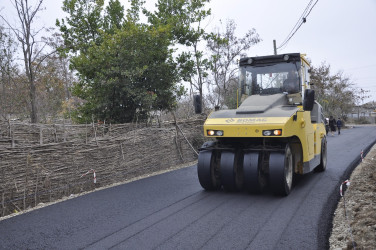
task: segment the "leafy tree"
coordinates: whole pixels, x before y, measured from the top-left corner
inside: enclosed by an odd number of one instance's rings
[[[115,0],[110,0],[110,1],[105,11],[106,11],[104,18],[104,30],[105,30],[109,33],[113,33],[118,29],[120,29],[124,20],[124,8],[120,3],[119,1]]]
[[[211,78],[209,82],[213,89],[212,93],[215,95],[214,106],[220,106],[225,105],[232,108],[236,108],[237,76],[238,65],[236,59],[246,56],[245,52],[260,41],[259,36],[254,29],[249,30],[242,39],[235,36],[236,25],[233,20],[228,20],[226,24],[226,29],[222,34],[219,30],[215,35],[214,31],[208,38],[207,48],[208,48],[211,54],[210,62]]]
[[[206,10],[205,5],[211,0],[159,0],[156,5],[157,9],[153,14],[144,9],[144,13],[148,16],[150,23],[155,26],[163,26],[168,25],[171,29],[172,40],[176,43],[185,46],[186,50],[177,56],[177,60],[179,67],[179,75],[184,81],[188,81],[190,83],[191,87],[198,91],[202,98],[203,86],[209,70],[209,60],[205,58],[203,50],[200,50],[199,44],[206,39],[208,34],[207,34],[202,26],[202,22],[211,14],[211,10]]]
[[[330,71],[330,64],[322,63],[319,67],[315,68],[315,67],[312,68],[311,77],[311,82],[315,91],[317,101],[322,105],[327,116],[332,115],[336,117],[340,116],[345,119],[347,114],[350,113],[355,104],[359,97],[352,81],[350,77],[345,76],[343,72],[338,72],[333,75]]]
[[[68,17],[60,20],[56,19],[56,26],[60,28],[64,42],[65,48],[65,52],[70,52],[75,55],[78,53],[85,53],[90,48],[91,44],[99,45],[101,41],[101,37],[100,30],[103,29],[104,19],[101,15],[103,10],[104,0],[64,0],[62,9],[68,14]],[[112,23],[116,23],[116,21],[112,21],[106,18],[106,25],[110,28]],[[110,12],[115,18],[116,14]]]
[[[76,116],[80,121],[91,120],[92,115],[95,119],[105,120],[109,122],[129,122],[135,119],[146,119],[152,110],[160,110],[172,108],[175,103],[175,95],[180,95],[181,89],[176,86],[177,79],[176,66],[172,59],[172,55],[170,35],[170,29],[166,26],[150,27],[144,24],[137,24],[139,18],[138,14],[143,1],[132,0],[130,9],[124,19],[123,9],[118,0],[111,1],[105,12],[103,13],[103,0],[98,3],[90,0],[65,0],[64,5],[64,10],[69,11],[70,17],[58,24],[63,33],[64,42],[67,46],[66,51],[72,53],[71,67],[78,72],[79,81],[73,86],[73,94],[82,99],[84,103],[77,111]],[[98,19],[96,24],[91,26],[81,24],[90,24],[92,15]],[[86,37],[86,42],[80,37]]]
[[[73,60],[80,74],[80,81],[74,88],[74,94],[86,101],[81,111],[88,116],[93,113],[97,119],[115,122],[131,122],[137,114],[142,118],[146,118],[151,109],[166,109],[173,105],[176,78],[175,65],[170,58],[168,33],[158,30],[150,29],[143,25],[134,25],[118,32],[114,35],[106,35],[101,45],[89,48],[86,54],[82,54]]]

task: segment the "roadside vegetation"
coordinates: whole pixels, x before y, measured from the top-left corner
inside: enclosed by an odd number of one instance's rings
[[[217,106],[221,108],[236,108],[237,61],[241,56],[252,55],[252,47],[263,40],[252,27],[241,37],[236,36],[236,23],[230,19],[218,24],[214,30],[206,30],[206,25],[209,21],[211,10],[206,7],[209,0],[192,1],[188,0],[159,0],[154,11],[147,10],[142,0],[129,0],[130,8],[126,10],[119,0],[102,1],[86,0],[64,0],[63,9],[67,14],[65,18],[56,20],[56,27],[37,27],[35,20],[42,11],[48,11],[43,8],[43,1],[12,0],[13,6],[19,15],[15,17],[7,17],[4,10],[0,10],[0,119],[21,119],[32,123],[49,122],[56,118],[67,118],[76,123],[99,121],[109,123],[146,122],[172,118],[173,111],[178,119],[193,115],[193,94],[202,94],[204,110],[209,110]],[[311,79],[316,92],[316,98],[324,108],[326,116],[342,117],[346,123],[348,114],[355,105],[361,105],[367,96],[367,91],[357,88],[355,82],[343,72],[332,73],[328,62],[312,68]]]

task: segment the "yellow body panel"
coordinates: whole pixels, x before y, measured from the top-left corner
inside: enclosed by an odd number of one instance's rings
[[[303,155],[303,162],[308,162],[321,153],[321,140],[325,135],[325,128],[322,123],[316,124],[312,124],[311,121],[310,112],[306,111],[298,111],[296,114],[296,120],[294,116],[288,117],[260,117],[238,118],[209,118],[207,119],[204,125],[204,132],[206,137],[213,137],[211,136],[207,136],[207,130],[221,130],[225,133],[220,137],[247,138],[260,138],[264,137],[271,138],[290,138],[295,136],[298,137],[301,143]],[[282,136],[262,136],[262,130],[273,130],[276,129],[282,129]]]

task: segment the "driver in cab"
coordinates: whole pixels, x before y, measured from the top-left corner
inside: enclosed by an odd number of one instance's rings
[[[299,91],[299,79],[297,75],[297,72],[293,70],[292,70],[288,72],[287,78],[283,83],[283,91],[289,93],[289,94],[294,93],[300,92]]]

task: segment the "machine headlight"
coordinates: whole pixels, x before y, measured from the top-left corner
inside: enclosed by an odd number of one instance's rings
[[[223,136],[223,131],[219,130],[217,132],[216,130],[216,135],[219,136]]]
[[[272,133],[273,132],[269,130],[265,130],[264,132],[263,130],[263,135],[266,136],[270,136]]]
[[[263,130],[262,134],[264,135],[262,136],[281,136],[282,134],[282,130],[280,129],[276,129],[274,130]]]
[[[275,130],[274,129],[273,134],[276,136],[280,136],[282,134],[282,130],[277,130],[279,129]]]
[[[289,55],[284,55],[283,59],[286,61],[290,60],[289,59]]]
[[[207,135],[210,136],[223,136],[224,134],[225,133],[221,130],[207,130]]]

